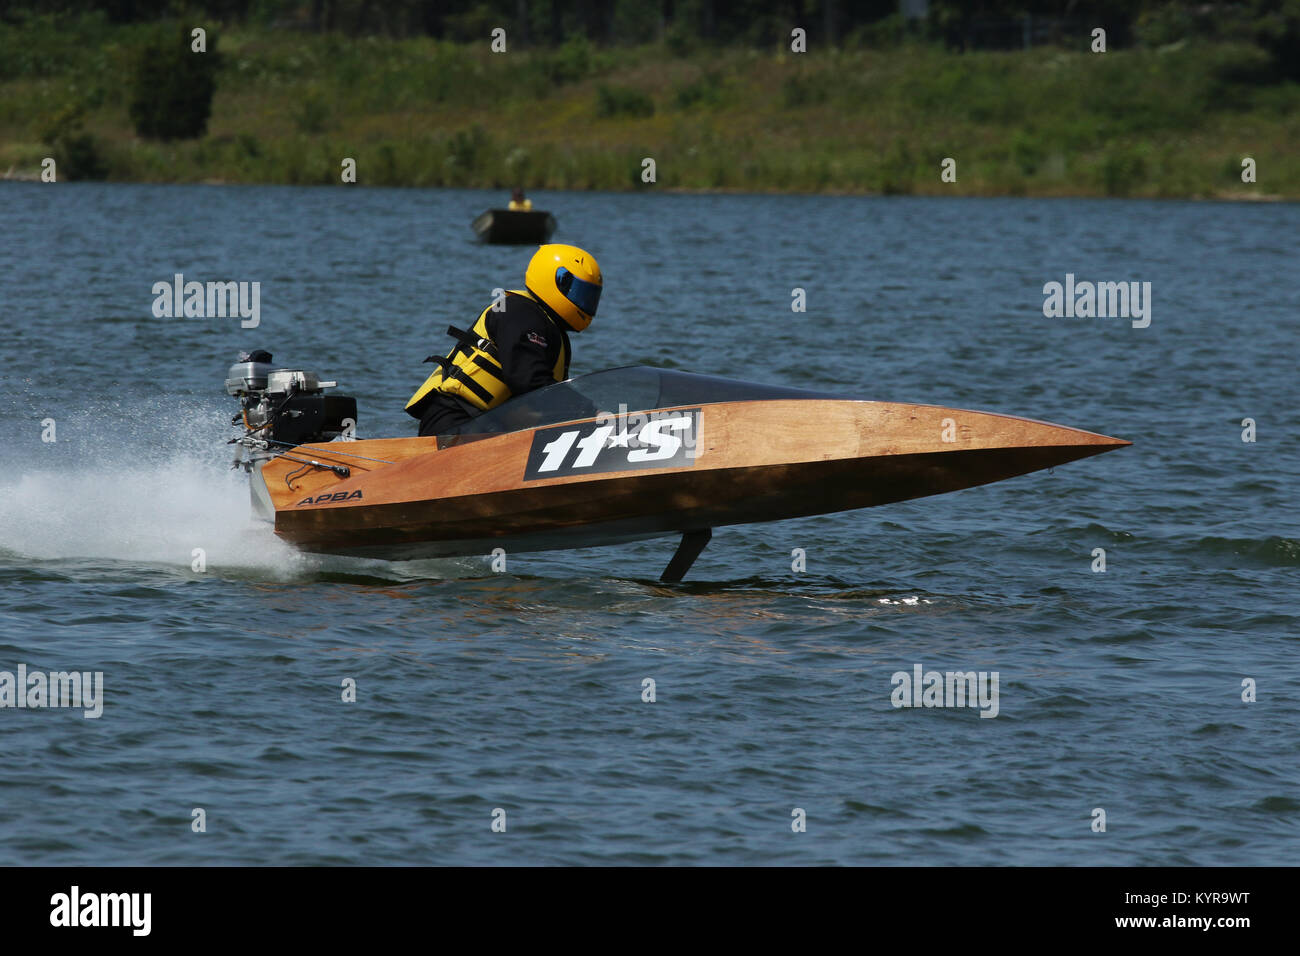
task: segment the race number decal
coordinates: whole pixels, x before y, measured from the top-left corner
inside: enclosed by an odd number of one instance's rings
[[[534,435],[523,480],[653,468],[691,467],[695,464],[700,408],[602,417],[593,422],[539,429]]]

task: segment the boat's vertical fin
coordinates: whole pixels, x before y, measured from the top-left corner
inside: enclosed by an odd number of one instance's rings
[[[681,581],[685,574],[690,568],[711,539],[712,533],[711,529],[706,528],[684,533],[676,551],[660,578],[662,582],[675,583]]]
[[[253,516],[257,519],[274,523],[275,519],[275,505],[272,500],[263,472],[263,468],[270,459],[265,457],[253,459],[249,472],[249,480],[250,494]]]

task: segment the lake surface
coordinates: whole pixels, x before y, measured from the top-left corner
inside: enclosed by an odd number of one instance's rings
[[[978,489],[851,513],[719,530],[683,585],[656,583],[675,541],[510,557],[505,574],[478,558],[396,564],[301,555],[250,521],[245,478],[231,470],[225,372],[240,348],[267,347],[279,363],[314,369],[359,399],[361,438],[415,433],[401,407],[429,370],[420,360],[447,348],[446,325],[470,323],[496,287],[517,287],[530,250],[474,246],[467,223],[501,195],[469,191],[7,183],[0,185],[0,671],[103,671],[102,717],[71,709],[0,709],[0,864],[610,864],[1294,864],[1300,844],[1300,678],[1297,388],[1300,206],[1170,202],[536,193],[561,223],[555,239],[591,249],[607,276],[600,316],[575,342],[574,373],[643,363],[884,399],[1001,411],[1129,438],[1134,447]],[[154,318],[152,286],[180,272],[188,279],[260,281],[261,326],[250,331],[233,318]],[[999,715],[987,720],[974,708],[894,708],[892,674],[924,670],[998,672]],[[1151,320],[1044,317],[1044,283],[1077,280],[1151,282]],[[791,312],[793,288],[806,290],[807,312]],[[344,679],[356,680],[357,702],[341,701]],[[494,809],[506,811],[506,833],[491,831]],[[791,831],[794,808],[806,811],[806,832]]]

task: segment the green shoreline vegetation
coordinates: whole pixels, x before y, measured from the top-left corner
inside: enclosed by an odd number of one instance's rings
[[[810,35],[807,53],[790,53],[787,40],[765,46],[705,44],[671,32],[666,39],[634,46],[595,44],[579,34],[556,46],[492,52],[487,28],[481,41],[365,36],[184,18],[166,23],[112,23],[100,14],[30,15],[0,25],[0,175],[38,176],[44,157],[55,157],[60,180],[340,184],[343,159],[354,158],[362,185],[499,188],[714,190],[982,196],[1124,196],[1178,198],[1300,198],[1300,82],[1278,69],[1275,57],[1251,41],[1194,36],[1092,53],[1086,29],[1069,43],[1011,51],[954,51],[893,26],[892,42],[821,47]],[[149,42],[181,46],[195,21],[208,28],[208,52],[202,54],[216,86],[205,130],[195,138],[160,139],[140,136],[135,84],[159,85],[159,72],[138,79]],[[1242,182],[1244,157],[1256,160],[1258,183]],[[941,181],[941,162],[956,159],[956,182]],[[655,160],[657,182],[642,182],[644,158]]]

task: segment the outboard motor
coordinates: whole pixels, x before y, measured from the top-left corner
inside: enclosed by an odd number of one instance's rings
[[[256,462],[265,460],[301,444],[325,442],[352,437],[357,417],[357,405],[354,397],[326,394],[326,390],[336,386],[335,382],[321,381],[316,373],[298,369],[274,368],[272,355],[263,349],[240,353],[237,363],[231,366],[225,382],[227,392],[241,402],[241,411],[232,418],[231,425],[244,427],[244,434],[230,442],[242,446],[233,466],[250,470]],[[244,451],[252,453],[245,459]]]
[[[263,350],[240,354],[238,362],[230,367],[225,384],[227,392],[240,400],[243,410],[232,419],[232,425],[243,424],[248,432],[278,448],[329,441],[352,434],[357,418],[356,398],[339,395],[327,395],[326,390],[336,386],[337,382],[321,381],[316,373],[297,369],[273,368],[271,354]]]

